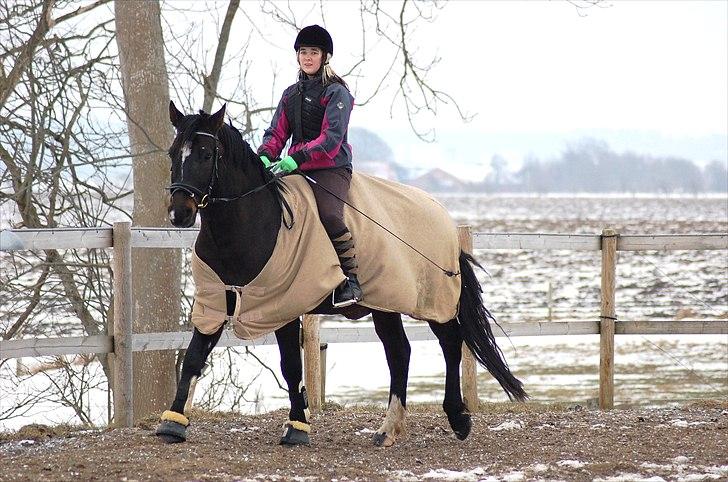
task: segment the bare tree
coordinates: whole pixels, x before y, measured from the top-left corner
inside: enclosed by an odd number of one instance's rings
[[[124,214],[121,202],[128,191],[115,177],[115,169],[123,169],[123,160],[106,158],[120,134],[107,124],[90,120],[88,114],[91,107],[106,101],[108,95],[102,91],[106,74],[114,56],[107,48],[112,37],[110,15],[91,24],[69,24],[107,2],[101,1],[78,8],[71,2],[28,2],[0,4],[0,40],[4,48],[0,54],[0,167],[0,227],[98,226]],[[4,339],[25,336],[79,334],[94,335],[106,333],[110,302],[108,255],[103,252],[84,250],[2,253],[0,276],[0,335]],[[0,418],[17,416],[35,403],[49,399],[49,392],[35,393],[22,391],[23,378],[10,381],[16,384],[17,405],[2,412]],[[108,375],[106,356],[99,359]]]

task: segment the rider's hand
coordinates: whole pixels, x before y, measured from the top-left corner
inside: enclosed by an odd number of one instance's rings
[[[268,157],[265,155],[260,155],[260,159],[262,163],[263,163],[265,168],[269,168],[271,165],[272,164]]]
[[[297,169],[298,165],[294,159],[290,156],[286,156],[276,163],[271,166],[270,170],[273,174],[284,173],[289,173]]]

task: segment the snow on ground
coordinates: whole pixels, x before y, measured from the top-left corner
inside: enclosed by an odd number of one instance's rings
[[[498,425],[494,427],[490,427],[489,430],[494,431],[521,429],[523,428],[523,424],[517,420],[507,420]]]
[[[521,481],[526,480],[539,481],[554,480],[539,476],[555,467],[548,464],[533,464],[521,470],[499,473],[493,473],[486,468],[479,467],[466,471],[455,471],[442,468],[431,470],[425,473],[419,474],[404,470],[387,471],[387,476],[393,480],[402,481],[432,480],[449,481],[467,481],[488,482]],[[646,463],[642,465],[645,473],[619,473],[611,476],[594,478],[594,482],[664,482],[668,480],[687,482],[717,480],[724,480],[728,475],[728,465],[720,466],[691,466],[683,464],[664,465]],[[577,469],[585,467],[589,464],[573,460],[561,460],[556,463],[557,466]],[[662,475],[654,475],[657,471]]]
[[[722,480],[728,476],[728,466],[702,466],[666,465],[642,464],[647,473],[622,473],[612,476],[594,479],[595,482],[664,482],[672,479],[683,482],[715,480]],[[453,481],[495,481],[550,480],[539,477],[539,473],[547,472],[551,467],[546,464],[535,464],[522,470],[496,474],[492,474],[480,467],[467,471],[455,471],[444,469],[437,469],[418,475],[401,473],[391,473],[397,480],[427,480],[431,479]],[[558,466],[574,468],[581,468],[588,465],[578,461],[568,460],[557,461]],[[655,469],[659,469],[663,476],[649,474]]]

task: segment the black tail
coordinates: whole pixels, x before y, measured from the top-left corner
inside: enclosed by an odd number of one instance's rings
[[[475,265],[483,269],[481,265],[471,255],[461,251],[459,260],[461,275],[461,289],[458,318],[463,339],[476,358],[493,376],[500,384],[508,396],[512,400],[524,401],[528,396],[524,390],[521,382],[511,372],[500,349],[497,345],[490,324],[490,320],[496,321],[483,303],[482,296],[482,290],[471,265]]]

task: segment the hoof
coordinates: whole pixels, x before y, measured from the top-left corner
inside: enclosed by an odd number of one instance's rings
[[[456,436],[460,440],[465,440],[468,436],[470,432],[472,427],[472,423],[470,414],[462,412],[450,417],[448,414],[448,420],[452,429]]]
[[[382,447],[391,447],[396,441],[395,437],[391,436],[386,433],[375,433],[373,436],[373,442],[375,446]]]
[[[308,432],[301,430],[297,429],[290,425],[286,425],[286,429],[284,434],[279,441],[279,445],[286,445],[290,446],[299,445],[304,445],[308,446],[310,444],[310,440]]]
[[[158,427],[155,434],[165,442],[169,444],[174,443],[180,443],[186,441],[186,431],[187,427],[177,422],[171,421],[163,420]]]

